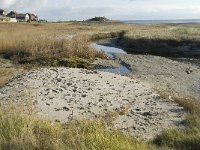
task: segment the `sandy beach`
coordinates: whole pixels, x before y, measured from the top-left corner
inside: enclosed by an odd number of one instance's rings
[[[138,80],[123,76],[105,72],[100,72],[81,69],[59,68],[50,68],[48,69],[42,69],[28,72],[24,74],[20,74],[15,77],[6,85],[0,89],[0,96],[2,104],[7,105],[11,100],[15,104],[20,104],[32,101],[38,115],[41,117],[49,119],[53,121],[67,122],[72,119],[76,119],[106,117],[110,119],[115,129],[119,129],[125,133],[139,138],[150,139],[159,133],[164,128],[181,125],[181,122],[184,118],[184,112],[182,107],[180,107],[175,103],[167,99],[163,99],[148,85]]]

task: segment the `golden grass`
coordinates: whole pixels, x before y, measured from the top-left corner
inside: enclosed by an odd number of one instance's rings
[[[59,62],[67,58],[77,58],[86,59],[89,61],[93,61],[96,57],[103,58],[108,58],[101,52],[97,51],[89,46],[91,41],[98,40],[104,38],[110,38],[119,36],[120,31],[112,30],[108,33],[108,29],[103,33],[99,33],[105,28],[103,27],[90,26],[82,25],[58,24],[28,24],[21,23],[17,24],[0,24],[0,52],[4,58],[9,59],[16,63],[33,63],[35,59],[38,60],[42,60],[41,64],[56,65],[63,65]],[[72,66],[70,64],[66,66]]]
[[[188,26],[152,25],[151,26],[145,25],[133,25],[113,24],[109,25],[101,24],[102,25],[94,24],[66,24],[62,23],[37,24],[30,24],[20,23],[18,24],[7,23],[3,24],[0,24],[0,53],[9,53],[5,56],[8,57],[16,55],[17,58],[30,57],[36,57],[40,56],[45,57],[76,57],[89,59],[93,59],[97,57],[101,57],[104,58],[103,54],[101,54],[88,46],[89,42],[105,38],[120,37],[125,46],[131,49],[136,48],[142,49],[143,48],[148,49],[153,53],[157,51],[158,49],[163,48],[163,52],[164,51],[171,53],[167,50],[175,45],[183,44],[180,42],[188,42],[195,41],[197,42],[200,36],[200,31],[198,26]],[[73,36],[76,38],[69,39]],[[122,35],[122,31],[126,31]]]
[[[180,106],[184,107],[185,110],[191,113],[200,117],[200,106],[199,108],[200,104],[200,101],[193,98],[184,98],[176,97],[174,98],[175,102],[177,102]]]
[[[60,39],[56,39],[56,37],[48,37],[36,36],[38,37],[30,36],[25,36],[17,40],[18,39],[10,40],[8,43],[8,39],[2,39],[0,43],[1,43],[0,52],[3,53],[5,58],[15,58],[22,59],[26,57],[38,58],[39,57],[59,57],[65,58],[76,57],[88,59],[92,60],[96,57],[104,57],[103,53],[101,53],[93,49],[88,45],[87,41],[78,37],[68,40]]]
[[[127,32],[126,33],[121,40],[122,46],[124,46],[127,51],[131,53],[148,54],[171,57],[200,57],[199,55],[189,53],[185,54],[182,50],[182,46],[188,46],[188,50],[190,51],[200,48],[200,30],[199,25],[162,25],[158,26],[142,26],[147,28],[141,28],[131,29]]]
[[[172,91],[161,91],[157,90],[159,94],[162,97],[160,98],[169,99],[169,98],[172,99],[181,106],[189,113],[193,114],[200,117],[200,101],[192,97],[186,97]]]
[[[147,28],[132,30],[125,35],[125,37],[129,37],[131,39],[135,39],[142,38],[150,39],[173,40],[179,41],[184,40],[199,40],[200,36],[200,32],[199,25],[181,25],[177,26],[169,25],[162,25],[158,26],[149,26],[149,28]]]

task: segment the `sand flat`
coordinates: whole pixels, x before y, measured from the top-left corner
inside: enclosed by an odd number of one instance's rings
[[[184,109],[172,101],[166,99],[162,99],[155,91],[151,89],[149,85],[141,82],[141,81],[124,76],[105,72],[100,72],[82,69],[62,68],[48,68],[28,72],[15,77],[6,85],[0,89],[0,95],[1,103],[5,105],[11,101],[15,103],[22,103],[32,101],[36,109],[39,116],[55,121],[67,122],[73,119],[89,118],[90,119],[108,115],[114,112],[116,115],[112,122],[115,128],[119,129],[125,133],[133,136],[148,139],[159,133],[164,128],[180,125],[181,122],[184,118]]]

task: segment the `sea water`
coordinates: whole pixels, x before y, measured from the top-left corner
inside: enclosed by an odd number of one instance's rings
[[[198,24],[200,23],[200,19],[179,19],[175,20],[123,20],[121,21],[127,24]]]

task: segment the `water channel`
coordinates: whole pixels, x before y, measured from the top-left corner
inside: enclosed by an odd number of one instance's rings
[[[96,49],[96,50],[105,52],[107,55],[109,57],[114,60],[115,59],[114,57],[114,53],[128,54],[122,49],[113,47],[102,45],[96,43],[92,43],[91,46]],[[126,76],[124,75],[128,75],[130,72],[130,71],[122,62],[119,67],[110,67],[98,69],[95,70],[108,72],[120,74]]]
[[[115,42],[112,42],[112,40],[107,40],[105,45],[105,40],[104,42],[92,43],[91,46],[96,49],[96,50],[105,52],[111,59],[115,60],[114,54],[116,53],[127,54],[127,52],[120,48],[116,48]],[[123,75],[127,75],[131,72],[130,71],[125,63],[121,63],[120,67],[109,67],[98,69],[95,70],[109,72],[113,73],[117,73]],[[184,63],[188,64],[192,64],[193,65],[198,66],[199,69],[200,67],[200,59],[190,58],[174,58],[176,57],[171,58],[167,57],[170,59]]]

